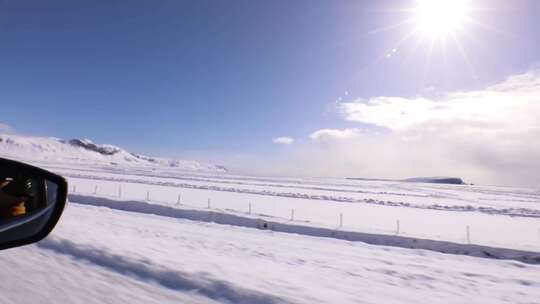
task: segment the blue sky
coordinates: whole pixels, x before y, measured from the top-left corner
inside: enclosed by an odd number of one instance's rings
[[[477,1],[471,17],[476,22],[465,27],[459,38],[463,51],[452,41],[436,42],[430,53],[430,42],[416,37],[397,43],[412,30],[408,24],[385,30],[381,30],[410,18],[417,1],[141,1],[99,0],[89,1],[55,0],[45,1],[5,0],[0,3],[0,98],[2,106],[0,122],[12,127],[19,133],[67,138],[86,137],[98,142],[115,144],[135,151],[170,156],[186,156],[211,159],[217,155],[243,155],[249,158],[293,155],[302,155],[313,140],[313,132],[324,129],[340,130],[357,129],[386,132],[392,127],[367,119],[351,119],[337,101],[349,103],[385,96],[409,98],[441,92],[474,91],[502,83],[509,77],[526,73],[538,64],[540,55],[539,1]],[[295,138],[294,144],[273,144],[272,139],[281,136]],[[302,149],[290,151],[294,145],[303,145]]]

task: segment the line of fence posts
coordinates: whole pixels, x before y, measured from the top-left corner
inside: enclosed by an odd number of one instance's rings
[[[471,245],[471,230],[469,225],[465,226],[466,239],[467,243]],[[401,226],[400,221],[398,218],[396,221],[395,234],[398,235],[401,233]],[[343,213],[339,213],[339,228],[343,228]],[[293,208],[290,213],[290,220],[293,221],[295,220],[295,209]],[[182,197],[180,192],[177,198],[177,205],[182,205]],[[248,214],[252,215],[252,203],[251,200],[248,204]],[[121,183],[118,187],[118,197],[121,198],[122,196],[122,187]],[[98,185],[95,184],[93,194],[97,196],[98,190]],[[212,199],[208,198],[207,203],[207,208],[211,210],[211,200]],[[151,191],[147,190],[146,197],[146,201],[150,201],[150,192]],[[75,183],[72,187],[72,193],[76,193],[77,189]],[[540,242],[540,227],[538,230],[538,238]]]
[[[343,213],[339,213],[339,228],[343,228]],[[290,215],[290,220],[293,221],[295,220],[295,209],[292,207]],[[396,222],[396,235],[399,235],[400,231],[400,222],[398,219]],[[252,202],[248,202],[248,214],[252,215]],[[466,229],[468,243],[470,243],[470,229],[468,225]],[[118,187],[118,197],[121,198],[122,196],[122,187],[121,183]],[[181,193],[179,193],[177,199],[177,205],[181,205]],[[207,200],[207,208],[211,210],[211,200],[209,197]],[[146,201],[150,201],[150,192],[151,191],[147,190],[146,197]],[[98,191],[98,187],[99,186],[95,185],[93,194],[96,195]],[[76,191],[76,185],[73,185],[73,193],[77,192]],[[540,228],[539,230],[539,239],[540,237]]]
[[[343,213],[339,213],[339,228],[343,227]],[[291,211],[290,216],[290,220],[293,221],[295,220],[295,210],[294,207]],[[181,199],[182,199],[181,193],[179,193],[177,197],[177,205],[181,205],[182,203]],[[248,214],[252,215],[252,202],[248,202]],[[118,197],[121,198],[122,196],[122,187],[121,183],[118,187]],[[209,197],[207,200],[207,208],[211,210],[211,200]],[[399,219],[397,222],[396,234],[399,234],[400,228]],[[147,190],[146,197],[146,201],[150,201],[150,192],[151,191]],[[99,186],[95,185],[93,194],[96,195],[98,191],[98,187]],[[73,185],[73,193],[77,192],[76,191],[76,185]],[[539,230],[539,239],[540,237],[540,228]]]

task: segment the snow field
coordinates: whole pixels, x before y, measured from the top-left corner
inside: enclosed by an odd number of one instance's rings
[[[172,206],[177,204],[179,194],[182,205],[206,209],[210,199],[210,208],[247,215],[251,206],[252,216],[265,215],[290,221],[294,211],[294,221],[311,225],[340,229],[392,235],[396,234],[413,237],[490,246],[533,251],[540,251],[540,220],[536,218],[493,215],[471,212],[445,211],[374,205],[369,204],[316,200],[288,197],[196,189],[136,183],[123,183],[91,179],[69,178],[72,192],[75,186],[76,193],[93,195],[97,185],[97,196],[114,197],[129,200],[146,200],[148,195],[151,202]],[[343,226],[339,227],[341,213],[343,217]]]
[[[88,303],[216,303],[472,303],[535,303],[540,296],[540,266],[510,261],[501,261],[443,254],[427,251],[368,245],[361,243],[236,227],[120,211],[107,208],[87,206],[74,203],[69,205],[59,225],[50,237],[36,245],[9,250],[0,263],[1,269],[10,269],[0,274],[4,284],[0,285],[0,291],[10,296],[0,298],[0,303],[40,303],[63,302]]]

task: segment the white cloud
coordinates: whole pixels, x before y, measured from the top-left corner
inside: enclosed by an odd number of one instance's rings
[[[0,133],[8,134],[11,133],[15,133],[15,129],[9,125],[8,124],[0,123]]]
[[[378,125],[397,131],[403,131],[415,128],[426,128],[437,126],[467,128],[482,130],[527,130],[540,128],[540,70],[534,70],[524,74],[510,77],[503,83],[478,91],[450,93],[438,100],[424,98],[376,97],[366,101],[360,100],[340,104],[339,109],[346,120]]]
[[[389,130],[380,134],[369,133],[370,128],[337,130],[333,129],[319,130],[310,135],[312,142],[299,145],[285,158],[276,160],[284,164],[280,166],[273,165],[277,173],[301,175],[378,177],[400,178],[418,176],[435,176],[444,175],[461,177],[470,182],[489,184],[538,186],[540,182],[540,68],[520,75],[515,75],[500,83],[481,90],[465,92],[454,92],[429,98],[375,97],[368,100],[358,100],[337,105],[345,120],[381,126]]]
[[[277,137],[272,139],[272,142],[276,144],[288,145],[294,143],[295,140],[293,138],[289,137]]]
[[[315,132],[310,135],[310,137],[313,141],[320,142],[324,142],[336,140],[340,140],[351,139],[356,137],[360,135],[361,130],[354,128],[350,128],[348,129],[322,129]]]

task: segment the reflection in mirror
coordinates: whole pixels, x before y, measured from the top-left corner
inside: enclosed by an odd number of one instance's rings
[[[56,202],[58,190],[58,185],[48,180],[43,181],[33,177],[2,177],[0,180],[0,224],[6,220],[19,217],[31,215]]]
[[[0,249],[6,249],[36,242],[47,236],[56,224],[65,206],[67,193],[67,184],[64,178],[36,167],[15,161],[0,158]]]
[[[30,176],[19,175],[13,176],[0,176],[0,224],[4,223],[12,219],[18,219],[30,216],[42,210],[56,201],[58,189],[58,185],[50,181]]]
[[[45,190],[46,196],[45,201],[45,205],[48,206],[55,203],[57,201],[58,195],[58,185],[55,183],[48,180],[46,180],[45,182],[46,192]]]
[[[51,214],[50,210],[56,201],[58,193],[58,185],[48,180],[44,180],[40,177],[30,176],[18,173],[11,175],[5,174],[0,177],[0,232],[7,231],[11,231],[7,239],[0,235],[0,241],[6,241],[9,239],[28,237],[40,231]]]
[[[2,176],[0,179],[0,221],[17,217],[20,217],[28,215],[43,207],[43,198],[40,191],[43,186],[43,182],[28,176]]]

